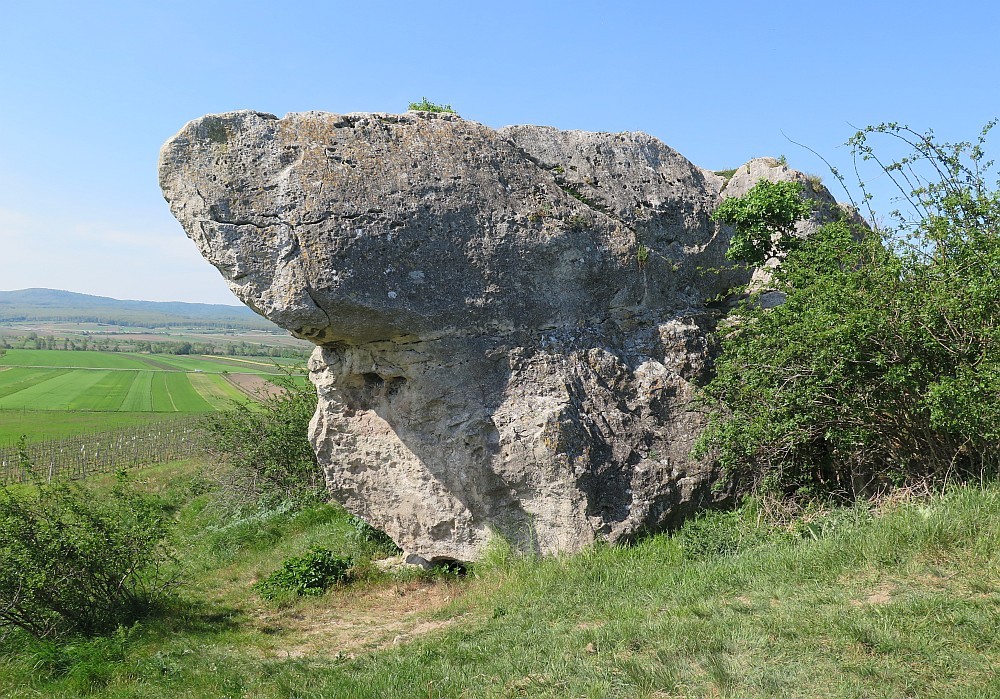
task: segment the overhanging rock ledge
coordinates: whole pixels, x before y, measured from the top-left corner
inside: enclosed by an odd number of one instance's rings
[[[815,199],[832,206],[830,194],[772,159],[753,160],[728,179],[699,168],[663,143],[643,133],[591,133],[518,125],[497,130],[450,115],[305,112],[283,117],[242,111],[196,118],[163,146],[159,182],[172,211],[206,259],[218,268],[238,297],[254,310],[316,345],[309,368],[320,398],[310,435],[335,500],[389,534],[413,559],[474,561],[496,536],[530,553],[574,552],[599,539],[618,541],[668,526],[712,498],[716,472],[688,455],[705,418],[690,405],[695,385],[711,367],[710,332],[716,317],[705,301],[750,278],[749,273],[728,267],[724,257],[731,232],[708,219],[721,198],[746,192],[758,179],[800,179]],[[805,234],[823,214],[801,224]]]

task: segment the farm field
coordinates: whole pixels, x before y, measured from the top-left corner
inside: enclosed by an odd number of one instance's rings
[[[162,423],[169,420],[185,418],[184,414],[176,413],[136,412],[120,411],[115,412],[32,410],[0,410],[0,448],[14,444],[22,435],[30,443],[109,431],[124,428],[140,427],[152,423]]]
[[[0,370],[6,367],[33,368],[37,367],[103,369],[161,370],[189,372],[224,373],[234,371],[259,374],[277,374],[282,372],[275,365],[293,367],[302,364],[301,360],[281,359],[266,357],[231,357],[190,355],[144,354],[94,351],[10,349],[0,359]]]
[[[31,332],[47,336],[73,338],[87,337],[93,339],[118,337],[154,341],[168,339],[184,341],[244,341],[267,346],[282,346],[311,348],[311,343],[296,338],[282,331],[272,332],[261,330],[239,330],[173,327],[152,329],[147,327],[117,324],[47,321],[15,322],[0,322],[0,337],[19,337]]]
[[[0,372],[0,410],[136,412],[207,412],[223,408],[231,401],[244,396],[220,374],[191,375],[178,371],[158,371],[79,369],[41,369],[16,367]],[[197,376],[198,389],[191,381],[192,376]]]
[[[231,407],[236,402],[249,400],[253,394],[244,387],[249,383],[259,386],[272,376],[284,373],[271,358],[159,355],[147,355],[107,352],[50,350],[9,350],[0,359],[0,444],[24,435],[30,440],[58,437],[156,421],[187,414],[206,413]],[[280,363],[292,370],[295,365],[289,359]]]

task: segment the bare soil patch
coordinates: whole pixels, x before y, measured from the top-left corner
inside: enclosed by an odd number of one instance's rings
[[[263,652],[270,657],[290,658],[319,655],[352,657],[357,654],[406,643],[418,637],[456,624],[467,615],[442,618],[437,614],[463,591],[456,583],[419,581],[359,592],[349,590],[328,595],[314,607],[285,610],[262,610],[256,621],[260,630],[274,639],[274,645]]]
[[[266,376],[258,374],[228,373],[224,377],[240,391],[252,398],[260,400],[280,395],[284,393],[285,389],[269,381]]]

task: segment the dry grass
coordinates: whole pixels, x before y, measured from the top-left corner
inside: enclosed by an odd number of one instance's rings
[[[419,637],[460,623],[467,615],[442,616],[441,612],[453,601],[464,593],[464,587],[455,581],[439,580],[418,580],[371,587],[360,591],[349,589],[336,590],[317,600],[304,602],[293,609],[258,609],[250,622],[272,641],[260,649],[265,657],[274,658],[343,658],[404,644]]]

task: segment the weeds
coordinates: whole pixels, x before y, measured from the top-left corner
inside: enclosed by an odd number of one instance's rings
[[[413,102],[409,103],[408,109],[412,111],[422,111],[436,113],[444,113],[457,114],[455,110],[449,104],[438,104],[431,102],[424,96],[420,102]]]
[[[354,562],[352,558],[343,556],[336,556],[328,549],[313,547],[303,556],[291,557],[284,560],[281,567],[266,578],[254,584],[252,588],[267,600],[276,600],[291,594],[299,596],[313,596],[321,594],[333,585],[347,583]]]
[[[398,555],[402,551],[385,532],[374,527],[361,518],[354,516],[348,516],[348,522],[352,529],[347,539],[353,544],[353,548],[371,557],[385,557]]]

